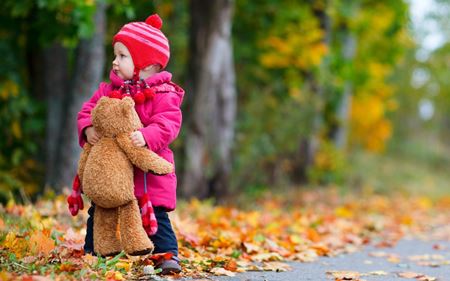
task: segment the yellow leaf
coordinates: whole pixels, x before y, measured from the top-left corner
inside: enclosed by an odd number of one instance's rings
[[[15,254],[18,259],[22,258],[26,252],[28,247],[28,246],[24,238],[20,237],[17,237],[15,233],[11,232],[9,232],[6,237],[3,243],[3,247],[10,250],[11,252]]]
[[[119,262],[115,265],[116,269],[123,269],[128,272],[130,270],[132,263],[132,262],[121,261]]]
[[[433,204],[430,198],[424,197],[420,197],[418,202],[420,207],[424,209],[430,209],[433,205]]]
[[[347,208],[345,207],[338,207],[337,209],[336,207],[335,214],[339,217],[345,218],[349,218],[353,217],[353,212]]]
[[[283,260],[282,256],[280,254],[276,253],[263,253],[251,257],[252,260],[255,261],[259,262],[264,261],[278,261]]]
[[[125,280],[123,276],[120,272],[116,271],[108,271],[105,275],[107,281],[120,281]]]
[[[4,271],[0,271],[0,280],[2,281],[6,281],[11,280],[10,275],[8,272]]]
[[[348,280],[359,280],[361,274],[359,272],[351,271],[330,271],[326,273],[337,279]]]
[[[22,132],[19,122],[16,120],[15,119],[11,125],[11,129],[14,137],[18,139],[21,139],[22,137]]]

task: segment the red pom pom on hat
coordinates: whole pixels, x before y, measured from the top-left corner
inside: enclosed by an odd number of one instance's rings
[[[162,19],[156,14],[152,14],[154,15],[151,15],[144,21],[148,24],[155,28],[160,29],[161,29],[162,25]]]
[[[151,89],[151,88],[148,88],[144,89],[144,94],[147,99],[152,100],[154,98],[155,94],[154,90]]]
[[[142,92],[138,92],[140,93],[136,93],[134,96],[134,100],[137,104],[141,104],[145,102],[146,97],[145,96]]]

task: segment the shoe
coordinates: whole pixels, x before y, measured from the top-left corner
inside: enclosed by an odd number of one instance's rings
[[[156,269],[162,269],[162,270],[160,274],[163,275],[173,274],[180,273],[182,269],[179,263],[179,259],[176,257],[172,257],[171,259],[167,260],[163,260],[161,263],[156,266]]]

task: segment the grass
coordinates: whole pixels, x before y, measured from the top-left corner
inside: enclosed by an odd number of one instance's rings
[[[361,189],[368,189],[378,193],[388,194],[393,191],[412,195],[421,195],[436,199],[446,196],[450,196],[450,147],[436,139],[422,137],[400,142],[393,142],[387,152],[383,154],[372,154],[365,152],[356,152],[350,158],[350,162],[349,185]]]

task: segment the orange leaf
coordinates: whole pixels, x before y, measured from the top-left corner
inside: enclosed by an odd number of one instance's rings
[[[73,272],[79,269],[78,268],[76,265],[69,263],[62,263],[60,267],[60,271],[69,272]]]
[[[319,242],[321,239],[320,235],[317,232],[317,231],[311,228],[308,228],[306,233],[307,237],[307,238],[313,242]]]
[[[237,265],[236,261],[232,260],[229,260],[224,266],[225,269],[229,271],[236,272],[237,270]]]
[[[44,253],[42,254],[47,255],[55,248],[55,241],[51,238],[50,237],[50,233],[47,229],[42,231],[35,231],[31,236],[29,240],[29,244],[31,252],[34,254]]]

